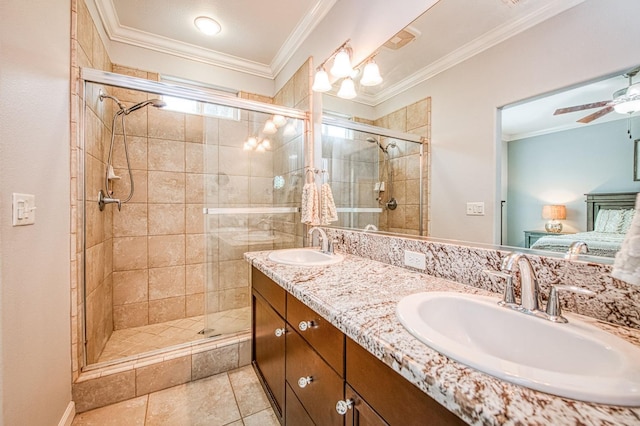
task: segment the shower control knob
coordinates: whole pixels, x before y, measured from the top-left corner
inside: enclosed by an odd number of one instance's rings
[[[275,336],[277,337],[281,337],[286,333],[286,329],[284,327],[282,328],[277,328],[275,331]]]
[[[336,409],[337,413],[341,415],[345,415],[348,411],[348,410],[352,408],[353,404],[353,400],[351,399],[347,399],[349,400],[341,400],[336,403]]]
[[[312,321],[301,321],[298,326],[300,331],[304,331],[303,332],[310,328],[315,326],[315,323]]]
[[[313,381],[313,378],[310,376],[306,376],[308,377],[302,377],[298,379],[298,385],[300,388],[304,388]]]

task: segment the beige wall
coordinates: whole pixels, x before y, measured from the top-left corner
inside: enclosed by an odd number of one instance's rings
[[[6,0],[0,7],[2,22],[0,26],[0,140],[0,347],[1,405],[0,424],[45,426],[59,424],[71,400],[70,314],[69,291],[70,259],[69,251],[70,237],[69,191],[70,174],[69,153],[70,125],[69,64],[70,4],[69,0],[28,1]],[[11,196],[13,192],[35,194],[37,209],[35,226],[11,227]]]

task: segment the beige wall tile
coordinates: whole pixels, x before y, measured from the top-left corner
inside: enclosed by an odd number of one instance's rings
[[[113,239],[113,262],[115,271],[119,271],[139,269],[143,269],[147,268],[147,237],[121,237]]]
[[[249,270],[250,272],[249,264],[243,260],[233,260],[229,261],[223,261],[219,262],[219,271],[220,289],[228,289],[242,287],[247,287],[249,280]]]
[[[249,196],[251,204],[273,204],[273,178],[259,177],[250,177],[250,194]]]
[[[185,173],[154,171],[148,171],[148,201],[152,203],[185,203]]]
[[[146,302],[135,303],[123,305],[117,305],[113,307],[114,327],[115,330],[119,330],[129,328],[136,327],[149,324],[149,303],[145,301]]]
[[[132,170],[132,172],[134,183],[134,192],[130,202],[133,203],[147,203],[147,170]],[[115,169],[115,173],[122,178],[114,182],[113,183],[113,187],[114,197],[117,198],[126,199],[130,193],[130,177],[127,169]]]
[[[185,299],[184,295],[179,297],[175,297],[157,300],[151,300],[149,303],[149,323],[153,324],[173,320],[185,317]]]
[[[238,367],[238,347],[236,343],[222,348],[217,348],[212,350],[193,354],[192,363],[192,380],[197,380],[234,369]]]
[[[266,151],[261,153],[257,152],[250,154],[250,175],[253,177],[265,177],[272,178],[274,171],[274,153],[270,151]]]
[[[138,270],[117,272],[113,272],[113,280],[114,284],[113,291],[113,305],[121,305],[142,302],[146,302],[148,299],[148,288],[149,272],[145,269]]]
[[[135,372],[131,370],[73,384],[72,389],[73,399],[75,403],[76,412],[81,413],[85,411],[122,401],[135,397]]]
[[[148,114],[148,131],[149,137],[160,139],[166,139],[180,141],[185,141],[185,114],[157,108],[151,107],[147,108]]]
[[[185,265],[185,235],[168,235],[164,236],[148,236],[149,252],[149,268],[180,265]]]
[[[248,137],[248,123],[244,120],[237,121],[233,120],[219,120],[219,127],[218,131],[219,133],[218,146],[227,146],[241,148]]]
[[[190,317],[202,315],[204,314],[204,293],[199,293],[195,294],[190,294],[186,295],[186,317]]]
[[[186,204],[185,222],[186,232],[188,234],[199,234],[205,231],[204,225],[204,221],[203,204],[198,203],[196,204]]]
[[[185,117],[185,141],[190,142],[202,144],[204,137],[204,121],[203,117],[198,115],[186,114]]]
[[[186,279],[185,288],[186,294],[193,294],[200,293],[204,290],[205,270],[205,263],[195,264],[186,265]]]
[[[205,175],[201,174],[187,173],[186,176],[186,191],[185,198],[187,203],[196,203],[201,204],[205,202]]]
[[[148,214],[149,222],[149,235],[185,234],[185,204],[149,204],[149,210]]]
[[[219,173],[223,174],[239,176],[248,176],[250,171],[249,162],[250,155],[256,155],[260,153],[244,151],[241,144],[238,146],[220,146],[218,151],[219,159]]]
[[[251,351],[251,340],[247,340],[245,341],[239,342],[238,346],[239,360],[239,367],[246,366],[250,365],[252,356]]]
[[[205,145],[198,143],[185,143],[185,171],[191,173],[204,173],[204,159]]]
[[[147,395],[124,401],[76,415],[73,420],[73,426],[119,425],[134,426],[144,426],[146,414],[147,402]]]
[[[113,220],[113,231],[114,237],[145,236],[147,235],[147,205],[139,203],[125,203],[120,211],[115,210]]]
[[[240,287],[242,288],[237,288],[222,290],[220,293],[219,309],[222,310],[234,309],[244,307],[249,305],[249,291],[248,287]]]
[[[205,234],[190,234],[186,236],[186,258],[185,260],[187,264],[199,264],[205,262],[206,259],[205,254]]]
[[[179,141],[156,139],[149,138],[148,147],[148,170],[166,171],[173,172],[185,172],[185,145],[183,141]]]
[[[407,131],[411,132],[415,129],[424,126],[428,124],[428,113],[429,115],[428,105],[429,103],[427,98],[422,100],[408,106],[407,109]]]
[[[147,170],[147,137],[131,136],[128,133],[127,138],[127,144],[130,164],[133,169],[143,170]],[[114,168],[123,169],[127,168],[123,137],[122,135],[115,136],[113,152],[113,164]]]
[[[246,176],[226,176],[225,180],[222,175],[219,184],[219,203],[226,204],[230,207],[241,204],[245,204],[249,203],[249,178]]]
[[[85,268],[86,276],[86,295],[91,294],[102,282],[104,278],[104,242],[90,247],[86,249],[86,264]]]
[[[177,358],[136,369],[136,394],[140,396],[185,383],[191,380],[191,355]]]
[[[182,296],[185,294],[185,267],[181,265],[181,266],[166,267],[160,268],[153,268],[149,269],[149,300],[163,299],[171,297]]]

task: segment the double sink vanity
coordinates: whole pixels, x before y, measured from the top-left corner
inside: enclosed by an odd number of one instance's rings
[[[562,324],[559,310],[549,320],[526,314],[509,296],[349,253],[359,236],[353,234],[342,237],[336,254],[323,253],[315,249],[295,249],[245,253],[245,258],[251,263],[253,292],[253,361],[281,421],[289,425],[396,424],[619,424],[640,425],[640,330],[607,323],[591,317],[564,312],[568,322]],[[404,249],[391,240],[379,240],[391,254]],[[360,240],[360,247],[368,246],[369,240]],[[418,244],[408,239],[402,244]],[[510,255],[498,254],[505,261]]]

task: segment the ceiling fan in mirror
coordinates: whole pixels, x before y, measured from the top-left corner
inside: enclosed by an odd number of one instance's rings
[[[623,114],[632,114],[640,110],[640,83],[632,84],[632,79],[640,70],[640,66],[624,74],[624,77],[628,78],[629,82],[628,86],[614,92],[611,100],[603,101],[558,109],[553,113],[556,115],[597,108],[601,109],[578,120],[579,123],[589,123],[613,111]]]

